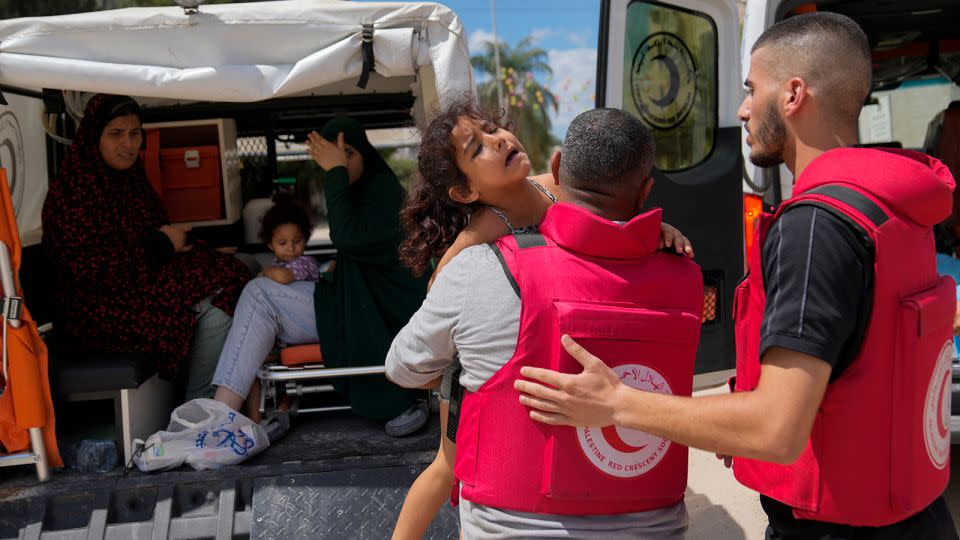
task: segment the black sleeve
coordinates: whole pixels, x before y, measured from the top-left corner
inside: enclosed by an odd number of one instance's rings
[[[147,264],[150,268],[155,270],[172,258],[175,253],[174,247],[168,236],[160,230],[155,231],[144,240],[144,253]]]
[[[815,206],[803,205],[789,209],[773,224],[763,247],[763,268],[766,298],[766,304],[761,331],[760,356],[770,347],[781,347],[820,358],[832,366],[831,380],[835,379],[856,356],[866,327],[872,299],[872,271],[871,254],[851,226],[827,210]]]

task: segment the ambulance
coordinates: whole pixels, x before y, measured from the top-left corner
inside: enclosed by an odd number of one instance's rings
[[[443,104],[444,97],[475,89],[464,29],[450,9],[431,3],[364,3],[293,0],[250,4],[132,9],[0,22],[0,92],[8,104],[0,109],[0,163],[6,171],[24,250],[20,277],[27,305],[40,322],[46,319],[43,300],[44,264],[39,262],[40,208],[86,98],[96,92],[131,94],[144,106],[144,122],[170,135],[169,151],[189,149],[199,136],[220,149],[221,178],[220,193],[206,215],[185,217],[214,243],[250,249],[246,210],[279,175],[286,151],[306,133],[340,112],[357,116],[370,128],[408,128],[415,147],[415,126]],[[946,0],[869,2],[865,1],[747,0],[742,14],[734,0],[600,0],[596,105],[626,109],[652,129],[658,149],[652,205],[665,207],[664,218],[692,239],[706,285],[696,384],[700,387],[725,380],[734,366],[732,304],[734,288],[745,273],[745,246],[752,245],[752,223],[758,213],[790,197],[793,178],[785,168],[761,169],[749,164],[742,126],[737,117],[753,43],[765,29],[788,16],[815,11],[839,12],[857,20],[869,37],[874,59],[874,87],[861,119],[861,143],[918,149],[934,154],[958,172],[960,152],[960,40],[960,4]],[[387,440],[377,428],[321,404],[314,414],[299,414],[288,437],[245,465],[212,471],[178,471],[148,475],[118,469],[107,473],[54,472],[50,481],[40,483],[31,467],[0,468],[0,538],[135,537],[170,538],[383,538],[389,534],[408,486],[435,454],[436,427],[408,439]],[[456,513],[445,507],[427,537],[456,537]],[[106,416],[123,417],[122,398],[106,395]],[[336,254],[320,233],[310,247],[319,258]],[[313,392],[284,384],[278,391]]]
[[[874,75],[872,92],[860,120],[861,144],[918,149],[941,158],[957,175],[960,168],[960,32],[955,22],[960,16],[960,4],[944,0],[919,2],[839,0],[813,3],[799,0],[747,0],[741,15],[736,2],[724,0],[604,0],[601,5],[596,97],[597,105],[621,108],[635,114],[653,131],[657,147],[655,185],[650,204],[664,206],[664,219],[688,235],[696,249],[697,261],[704,271],[706,298],[697,372],[726,376],[734,358],[731,313],[734,288],[744,274],[745,251],[753,242],[753,221],[761,210],[771,208],[791,196],[793,177],[785,167],[763,169],[752,165],[737,111],[742,100],[752,45],[766,28],[791,15],[816,11],[837,12],[853,18],[865,31],[873,51]],[[955,216],[960,214],[960,205],[954,204]]]
[[[58,332],[49,324],[53,299],[49,289],[51,265],[42,252],[41,208],[89,98],[96,93],[129,94],[141,104],[145,131],[144,165],[160,169],[158,190],[172,221],[192,224],[195,235],[211,244],[265,257],[255,235],[273,191],[288,190],[310,202],[317,192],[299,190],[314,177],[303,143],[306,134],[338,115],[351,115],[363,124],[371,141],[385,151],[415,156],[419,126],[451,99],[476,91],[465,31],[457,15],[443,5],[420,2],[351,2],[307,0],[209,5],[183,0],[178,7],[137,8],[0,21],[0,165],[4,169],[22,248],[18,273],[5,283],[4,296],[21,297],[47,340]],[[304,377],[324,369],[313,365],[265,373],[265,409],[285,395],[299,398],[292,432],[244,466],[216,470],[146,474],[126,469],[134,452],[133,441],[165,428],[174,405],[168,385],[139,360],[111,354],[83,362],[68,351],[50,353],[48,375],[56,404],[56,450],[36,436],[30,446],[0,450],[0,537],[212,538],[289,537],[382,538],[395,521],[407,488],[435,454],[438,428],[435,414],[429,428],[403,439],[388,438],[382,426],[352,417],[326,380]],[[107,472],[80,472],[69,468],[50,470],[57,451],[66,456],[72,439],[115,443],[120,465]],[[24,393],[24,369],[41,370],[20,359],[4,364],[0,403]],[[336,256],[321,206],[307,252],[322,262]],[[448,537],[457,533],[455,511],[447,509],[431,531]],[[350,373],[356,376],[383,376],[382,368]],[[109,451],[109,443],[75,452]],[[71,455],[76,463],[96,464],[100,462]],[[36,430],[49,437],[51,424]]]

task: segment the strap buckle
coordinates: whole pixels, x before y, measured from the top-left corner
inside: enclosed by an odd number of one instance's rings
[[[361,75],[357,83],[358,88],[365,89],[369,79],[370,73],[375,71],[375,63],[373,45],[373,40],[374,28],[372,23],[365,23],[362,28],[361,39],[361,49],[363,62]]]
[[[18,322],[22,315],[23,297],[13,296],[15,297],[4,297],[3,302],[3,306],[2,317],[6,320],[14,322]]]
[[[363,43],[372,43],[373,39],[374,28],[372,24],[367,23],[363,25],[362,29],[361,38]]]

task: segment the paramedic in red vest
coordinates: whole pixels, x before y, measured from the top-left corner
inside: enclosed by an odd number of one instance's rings
[[[571,123],[561,152],[552,160],[552,171],[570,201],[550,206],[537,232],[506,236],[495,244],[468,247],[443,269],[421,308],[394,341],[386,362],[388,376],[402,386],[420,387],[437,378],[459,353],[463,397],[459,412],[455,474],[460,483],[460,513],[463,538],[682,538],[688,522],[683,497],[686,484],[687,448],[630,429],[549,427],[531,420],[512,386],[522,366],[552,367],[573,373],[581,367],[557,345],[561,332],[571,333],[605,351],[613,368],[625,382],[639,388],[681,395],[690,395],[703,300],[702,279],[698,266],[680,256],[658,252],[661,210],[640,211],[652,185],[651,172],[654,148],[651,135],[638,119],[617,109],[598,109],[582,113]],[[455,148],[485,134],[453,132]],[[542,340],[544,333],[554,333],[555,339]]]
[[[871,85],[871,54],[866,36],[853,20],[838,14],[818,13],[789,18],[766,31],[753,46],[746,96],[739,112],[748,134],[752,162],[765,168],[783,163],[796,175],[793,197],[761,220],[749,275],[736,293],[737,375],[733,394],[689,399],[631,390],[587,351],[565,337],[562,344],[586,367],[580,375],[567,375],[531,370],[521,373],[557,389],[526,380],[516,381],[520,401],[533,408],[530,416],[547,424],[625,426],[733,458],[734,473],[740,482],[758,492],[769,519],[767,539],[913,538],[924,539],[958,538],[942,495],[949,479],[951,342],[955,292],[952,280],[937,277],[931,227],[949,215],[954,180],[940,161],[912,151],[848,148],[858,142],[858,117]]]

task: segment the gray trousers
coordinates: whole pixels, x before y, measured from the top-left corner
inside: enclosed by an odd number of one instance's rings
[[[197,322],[194,332],[193,338],[186,362],[185,402],[197,398],[212,398],[216,389],[210,384],[227,336],[232,326],[232,318],[223,311],[211,304],[210,298],[206,298],[194,307]]]

